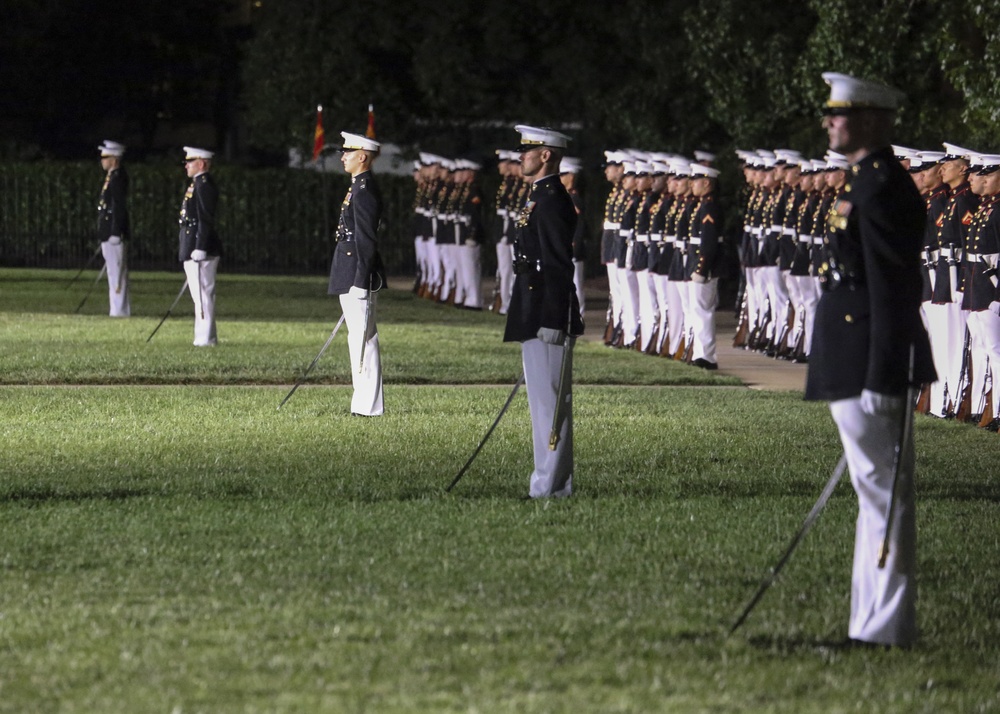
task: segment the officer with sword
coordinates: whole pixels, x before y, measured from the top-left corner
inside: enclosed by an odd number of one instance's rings
[[[572,200],[560,180],[560,163],[569,139],[566,135],[548,129],[519,125],[522,175],[532,183],[525,205],[517,217],[514,257],[515,278],[503,341],[521,343],[523,368],[532,425],[534,464],[528,492],[531,498],[569,496],[572,490],[573,454],[571,387],[572,379],[572,353],[575,337],[584,332],[574,284],[573,239],[577,216]]]
[[[382,204],[381,195],[370,168],[380,152],[380,143],[364,136],[342,132],[343,141],[341,162],[351,178],[351,185],[343,201],[337,231],[337,241],[331,267],[328,294],[338,296],[347,326],[353,388],[351,415],[370,417],[382,415],[384,411],[382,377],[379,342],[376,324],[376,294],[385,284],[385,273],[378,250],[377,232],[381,218]]]

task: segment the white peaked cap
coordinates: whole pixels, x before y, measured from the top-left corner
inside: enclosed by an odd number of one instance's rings
[[[942,144],[947,155],[944,159],[948,160],[959,159],[964,159],[968,160],[970,156],[978,152],[949,143],[946,142]]]
[[[521,135],[521,149],[522,151],[535,147],[543,146],[555,148],[565,148],[571,139],[568,135],[546,128],[535,127],[527,125],[518,125],[514,127]]]
[[[696,178],[704,177],[713,178],[717,178],[720,172],[717,169],[699,164],[690,164],[690,168],[692,175]]]
[[[669,163],[672,174],[678,177],[689,177],[691,174],[691,163],[685,160],[671,160]]]
[[[824,72],[821,77],[830,86],[831,94],[823,109],[827,113],[837,113],[841,111],[855,109],[880,109],[895,110],[905,96],[901,91],[883,84],[834,72]]]
[[[185,156],[187,160],[200,159],[211,160],[214,156],[214,152],[201,148],[184,146]]]
[[[710,162],[714,161],[716,157],[715,154],[709,152],[697,150],[694,154],[695,159],[700,162]]]
[[[340,133],[343,139],[342,151],[352,151],[356,150],[379,151],[382,144],[378,142],[361,135],[341,131]]]
[[[106,140],[101,145],[97,147],[100,152],[102,157],[120,157],[124,154],[126,147],[122,144],[114,141]]]
[[[922,153],[915,149],[898,145],[891,145],[895,156],[900,159],[912,158],[918,154]]]
[[[565,174],[574,174],[579,173],[582,167],[580,159],[573,157],[564,157],[561,162],[560,167],[560,173]]]

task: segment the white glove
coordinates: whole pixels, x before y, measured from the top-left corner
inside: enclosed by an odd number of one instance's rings
[[[963,298],[963,293],[960,291],[952,290],[952,302],[961,305]]]
[[[879,415],[900,414],[904,399],[902,396],[895,396],[879,393],[866,389],[861,392],[860,403],[863,413],[872,416]]]
[[[113,245],[118,245],[122,243],[122,240],[120,236],[113,235],[108,237],[108,242]]]
[[[551,328],[541,327],[537,333],[538,339],[545,343],[552,345],[563,345],[565,342],[565,332],[561,330]]]
[[[1000,316],[1000,301],[994,301],[989,304],[988,308],[990,312],[994,313],[995,315]]]
[[[348,295],[355,298],[363,300],[367,300],[370,292],[363,288],[352,286],[349,290]]]
[[[708,283],[708,278],[696,272],[692,274],[691,279],[694,283],[703,284]]]
[[[206,251],[196,249],[191,252],[190,260],[197,262],[205,261],[208,257]]]

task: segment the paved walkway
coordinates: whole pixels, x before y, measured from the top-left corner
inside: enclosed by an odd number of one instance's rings
[[[806,365],[766,357],[761,354],[732,346],[737,321],[730,307],[725,307],[717,313],[717,345],[719,373],[739,378],[748,388],[773,391],[804,391]],[[607,277],[590,278],[585,284],[585,295],[586,303],[584,340],[597,341],[603,340],[608,300]],[[410,289],[413,283],[411,278],[392,278],[390,282],[392,288]],[[485,278],[482,285],[482,295],[489,297],[493,292],[493,278]],[[654,357],[648,359],[664,359]]]
[[[804,391],[806,365],[770,358],[756,352],[733,347],[733,339],[736,331],[737,321],[733,311],[725,307],[716,313],[719,374],[734,376],[753,389],[776,391]],[[608,300],[607,278],[594,278],[585,283],[586,310],[585,315],[586,332],[583,339],[596,341],[603,340]]]

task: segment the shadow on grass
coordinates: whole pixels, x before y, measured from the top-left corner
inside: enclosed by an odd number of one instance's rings
[[[0,494],[0,504],[18,503],[32,505],[39,505],[49,503],[77,503],[91,501],[122,501],[130,499],[159,495],[156,491],[145,489],[115,488],[84,491],[65,491],[54,488],[22,488]]]

